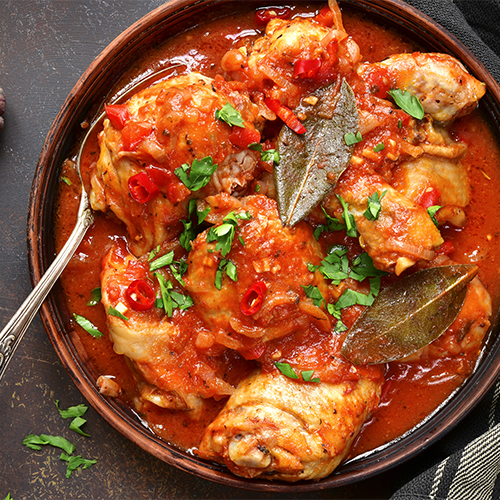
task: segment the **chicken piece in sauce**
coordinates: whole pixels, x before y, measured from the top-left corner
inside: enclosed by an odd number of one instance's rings
[[[284,105],[293,109],[299,104],[300,99],[320,86],[333,82],[339,73],[346,74],[360,61],[359,48],[352,38],[348,36],[342,25],[340,11],[337,6],[334,15],[318,18],[273,19],[266,25],[265,34],[254,42],[250,50],[244,48],[231,50],[223,57],[221,65],[231,78],[245,82],[250,90],[258,94],[253,96],[258,102],[262,102],[263,97],[278,100]],[[274,115],[267,110],[267,117],[274,120]]]
[[[138,260],[129,253],[123,244],[119,243],[110,250],[103,261],[103,270],[101,276],[102,302],[106,311],[108,328],[115,352],[124,355],[130,362],[137,376],[139,389],[142,399],[164,408],[188,411],[193,418],[199,417],[203,404],[203,398],[218,398],[230,395],[234,388],[217,374],[222,367],[222,360],[210,353],[202,353],[196,349],[190,331],[182,330],[175,322],[175,318],[168,318],[162,309],[155,307],[145,311],[136,311],[127,294],[130,285],[138,279],[153,283],[147,260]],[[120,312],[127,320],[112,313],[113,309]]]
[[[120,114],[113,119],[106,119],[99,138],[101,148],[100,157],[91,174],[91,205],[94,210],[111,211],[126,225],[133,254],[140,256],[167,240],[176,238],[182,229],[181,219],[186,218],[188,199],[223,192],[231,193],[244,187],[251,180],[259,158],[257,153],[246,148],[249,143],[260,141],[260,134],[255,127],[260,125],[257,109],[242,91],[234,89],[220,78],[213,80],[197,73],[192,73],[158,83],[136,94],[117,109]],[[175,174],[175,170],[185,164],[191,166],[194,160],[199,161],[209,157],[218,166],[208,186],[192,193]],[[244,127],[234,127],[215,117],[216,110],[220,110],[228,103],[241,114]],[[137,195],[132,194],[131,179],[139,183]],[[137,181],[137,175],[147,177]]]
[[[248,478],[263,477],[267,479],[289,481],[320,479],[330,474],[346,456],[362,425],[377,408],[383,383],[383,377],[373,380],[366,378],[334,384],[324,383],[301,383],[277,373],[265,373],[257,372],[241,382],[218,417],[208,426],[199,449],[199,454],[203,458],[224,463],[234,474]]]
[[[357,69],[358,74],[366,81],[372,82],[377,92],[383,97],[389,89],[398,89],[405,90],[418,97],[426,113],[438,121],[449,121],[469,113],[477,107],[479,99],[485,94],[486,86],[470,75],[459,61],[450,55],[437,53],[421,53],[417,52],[410,54],[397,54],[379,63],[364,63],[359,65]]]
[[[224,223],[224,217],[231,212],[238,214],[248,214],[248,220],[239,220],[231,251],[224,257],[215,248],[216,242],[207,242],[208,231],[201,233],[192,244],[192,249],[188,258],[188,270],[185,278],[186,288],[192,297],[199,312],[211,328],[213,341],[237,350],[249,359],[258,358],[265,348],[266,342],[306,328],[311,323],[328,332],[331,328],[331,321],[324,308],[316,306],[306,295],[303,287],[316,286],[328,297],[328,288],[320,272],[309,272],[308,265],[319,265],[323,256],[321,249],[313,236],[310,226],[303,222],[291,228],[282,226],[275,201],[260,195],[249,196],[240,200],[222,195],[206,199],[212,209],[207,219],[219,226]],[[244,313],[241,304],[244,294],[256,283],[264,283],[263,301],[261,309],[252,314]],[[220,291],[216,285],[216,275],[223,260],[231,262],[238,269],[236,282],[223,273]]]
[[[360,244],[373,260],[377,268],[399,274],[421,260],[430,261],[434,256],[434,250],[443,243],[443,239],[427,211],[391,187],[381,176],[374,172],[350,167],[341,177],[334,192],[344,199],[354,217],[357,229],[360,235],[359,240]],[[375,193],[382,197],[380,214],[376,220],[370,220],[364,214],[368,205],[368,198]],[[342,207],[334,195],[330,195],[323,204],[327,212],[340,219],[342,215]]]

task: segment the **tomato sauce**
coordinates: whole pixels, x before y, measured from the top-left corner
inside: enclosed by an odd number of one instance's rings
[[[452,260],[461,263],[476,263],[480,268],[479,277],[492,297],[494,312],[500,305],[500,281],[498,273],[500,254],[500,195],[497,187],[500,183],[500,154],[495,137],[480,112],[476,111],[453,124],[452,134],[469,147],[462,161],[466,165],[472,189],[471,202],[467,210],[468,223],[463,229],[443,228],[443,239],[453,241]],[[476,359],[460,358],[422,363],[393,362],[388,365],[385,374],[386,382],[379,410],[363,428],[351,453],[355,456],[387,443],[411,429],[429,415],[460,386],[473,370]],[[183,65],[172,69],[172,75],[194,70],[211,77],[217,73],[222,55],[227,51],[259,36],[264,28],[255,23],[253,11],[228,15],[189,30],[147,53],[116,86],[116,91],[148,70],[164,66],[166,61]],[[102,258],[117,240],[125,240],[125,229],[113,216],[96,213],[94,223],[61,278],[68,309],[86,317],[102,332],[107,332],[106,317],[103,306],[87,306],[92,290],[99,286]],[[205,428],[215,417],[224,404],[223,400],[214,402],[199,421],[191,420],[185,412],[162,409],[152,404],[145,406],[139,416],[145,424],[161,437],[185,450],[195,452]],[[390,27],[379,25],[365,14],[345,8],[343,14],[345,28],[358,44],[365,60],[373,63],[394,54],[422,49]],[[77,327],[79,337],[98,373],[114,377],[123,390],[122,399],[133,407],[138,394],[134,377],[123,356],[116,354],[109,338],[95,339]],[[61,248],[72,230],[78,207],[79,183],[73,162],[66,161],[60,175],[69,181],[60,184],[56,222],[57,249]],[[307,341],[300,339],[300,348],[294,345],[294,337],[285,342],[289,356],[311,357],[322,333],[318,332]],[[100,155],[95,134],[87,144],[82,163],[83,178],[88,182],[88,170]],[[227,369],[236,373],[250,368],[238,357],[227,360]],[[188,315],[177,312],[176,321],[187,328],[195,328]],[[317,12],[318,6],[292,6],[293,12]],[[355,248],[358,244],[348,239],[341,242]]]

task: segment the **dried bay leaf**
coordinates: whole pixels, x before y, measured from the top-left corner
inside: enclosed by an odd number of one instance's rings
[[[279,165],[275,166],[274,175],[280,217],[283,225],[293,225],[310,213],[313,208],[331,191],[340,175],[348,167],[354,147],[345,143],[344,137],[346,133],[355,133],[358,129],[358,114],[354,93],[344,79],[340,86],[340,91],[336,91],[337,83],[320,88],[312,95],[319,99],[315,104],[301,104],[294,110],[297,115],[305,114],[307,118],[303,121],[307,133],[301,135],[284,126],[279,135],[277,146],[280,158]]]
[[[403,358],[425,346],[440,336],[454,321],[461,309],[465,299],[468,284],[478,272],[478,267],[474,265],[452,265],[426,269],[401,279],[381,291],[371,307],[367,308],[356,321],[347,335],[341,350],[342,355],[355,364],[371,364],[384,363]]]

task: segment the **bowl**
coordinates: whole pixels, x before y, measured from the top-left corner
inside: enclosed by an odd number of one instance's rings
[[[451,429],[475,406],[492,385],[500,372],[500,364],[496,361],[500,348],[497,321],[493,326],[477,368],[460,389],[418,427],[385,446],[346,462],[330,476],[317,482],[302,482],[293,484],[238,478],[221,465],[209,463],[181,451],[158,438],[142,425],[134,413],[119,402],[102,396],[95,385],[97,374],[70,323],[70,315],[61,298],[61,288],[57,284],[40,310],[42,320],[51,342],[60,359],[84,397],[110,425],[147,452],[173,466],[206,479],[231,486],[255,490],[292,492],[331,488],[356,482],[386,470],[412,457],[429,446]],[[81,123],[98,115],[105,100],[116,94],[118,80],[132,64],[137,54],[157,43],[166,33],[175,34],[199,22],[210,12],[219,11],[218,7],[230,7],[239,3],[233,0],[171,0],[139,20],[112,42],[96,59],[78,81],[64,103],[49,131],[41,153],[34,178],[29,208],[28,227],[29,264],[33,283],[37,283],[55,255],[54,230],[54,208],[60,170],[63,162],[71,153],[82,134]],[[474,76],[487,84],[488,91],[481,104],[484,113],[497,130],[500,117],[500,87],[484,67],[463,44],[431,19],[399,0],[347,0],[339,3],[360,9],[390,25],[396,25],[431,50],[450,53],[460,59]],[[254,6],[277,5],[276,1],[261,0]]]

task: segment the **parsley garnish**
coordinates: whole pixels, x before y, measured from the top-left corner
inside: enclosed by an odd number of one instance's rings
[[[174,252],[173,250],[168,253],[155,260],[149,262],[150,273],[164,267],[169,266],[170,269],[175,279],[184,287],[185,283],[182,277],[187,270],[187,263],[184,259],[180,261],[174,261]]]
[[[160,250],[160,245],[157,245],[157,247],[151,251],[148,257],[148,262],[149,262],[154,259],[159,252]]]
[[[112,306],[110,306],[108,310],[108,313],[110,316],[114,316],[119,318],[125,321],[129,321],[129,318],[128,318],[118,310]]]
[[[260,151],[260,156],[262,161],[273,161],[274,165],[278,165],[280,161],[280,156],[278,150],[274,149],[263,150],[263,145],[260,143],[252,143],[247,148],[256,151]]]
[[[344,140],[346,145],[350,146],[362,141],[362,136],[359,130],[356,134],[352,133],[346,133],[344,136]]]
[[[174,254],[173,250],[168,253],[162,256],[155,260],[151,261],[150,260],[149,268],[151,272],[152,272],[173,263]]]
[[[210,211],[210,206],[201,212],[197,210],[197,200],[191,199],[188,206],[188,220],[181,220],[184,226],[184,229],[179,238],[179,241],[182,247],[188,251],[192,250],[191,249],[191,243],[196,237],[197,232],[196,230],[199,225],[203,222]],[[197,222],[195,224],[192,219],[196,211],[197,218]]]
[[[383,142],[378,144],[373,148],[374,153],[375,152],[379,152],[385,149],[385,146]]]
[[[335,285],[339,285],[342,280],[348,278],[349,268],[349,262],[347,256],[347,247],[340,245],[334,247],[321,263],[320,270],[325,277],[326,278],[331,280]]]
[[[73,419],[69,426],[70,430],[72,430],[86,437],[90,437],[90,435],[84,432],[81,428],[87,421],[81,417],[88,411],[88,407],[82,404],[76,406],[72,406],[65,410],[60,409],[58,400],[56,400],[55,404],[62,418],[73,418]]]
[[[161,297],[157,298],[154,305],[159,308],[163,308],[168,317],[171,317],[173,313],[173,309],[178,308],[181,310],[185,310],[194,305],[192,298],[188,295],[184,295],[180,293],[173,291],[173,285],[170,280],[166,280],[163,275],[156,273],[155,274],[160,286],[160,293]]]
[[[374,266],[373,261],[369,254],[364,252],[352,260],[350,267],[349,277],[357,281],[361,282],[367,278],[384,276],[388,274],[387,272],[379,270]]]
[[[226,103],[221,110],[216,109],[215,114],[215,118],[225,122],[231,126],[237,126],[241,128],[245,128],[242,117],[240,112],[235,109],[230,103]]]
[[[326,308],[326,302],[320,291],[318,287],[311,285],[306,286],[302,285],[301,285],[307,297],[312,299],[315,306],[319,307],[323,304],[324,304]]]
[[[70,456],[64,453],[60,454],[60,459],[67,462],[66,478],[70,478],[72,472],[77,469],[81,466],[83,466],[83,469],[87,469],[93,465],[97,463],[97,460],[93,460],[83,459],[81,455],[77,456]]]
[[[377,220],[379,216],[381,208],[381,201],[387,192],[387,189],[382,192],[381,196],[378,192],[374,192],[371,196],[368,197],[368,205],[366,210],[363,215],[369,220]]]
[[[228,260],[222,259],[221,260],[216,271],[214,284],[219,291],[222,287],[222,275],[224,271],[228,277],[233,281],[237,281],[237,270],[235,264]]]
[[[301,373],[302,379],[306,382],[310,382],[319,383],[320,381],[321,380],[317,377],[312,378],[313,374],[314,374],[314,370],[309,370],[305,371],[302,371]]]
[[[66,452],[67,454],[71,454],[77,449],[74,445],[66,439],[62,437],[58,436],[54,436],[43,434],[38,435],[31,434],[26,436],[22,444],[33,450],[40,451],[42,445],[48,445],[59,448]]]
[[[186,187],[192,191],[197,191],[208,184],[211,176],[215,171],[217,167],[217,164],[213,164],[213,159],[209,156],[200,160],[194,159],[191,168],[188,164],[184,164],[174,171],[176,175]]]
[[[354,217],[348,210],[349,206],[343,199],[340,195],[336,194],[336,195],[340,202],[343,208],[343,212],[342,217],[344,221],[347,234],[347,236],[353,237],[357,237],[357,232]]]
[[[78,325],[83,328],[86,332],[93,336],[93,337],[98,338],[103,336],[103,333],[98,330],[89,320],[84,317],[74,313],[73,316]]]
[[[299,377],[289,363],[283,362],[275,362],[275,365],[282,374],[287,377],[293,379],[299,379]],[[312,378],[313,374],[314,374],[314,370],[308,370],[306,371],[302,371],[301,374],[302,379],[306,382],[310,382],[319,383],[320,381],[319,377]]]
[[[217,241],[215,248],[216,252],[220,250],[222,255],[225,257],[229,252],[235,235],[236,229],[238,226],[238,220],[248,220],[252,217],[249,212],[244,212],[236,213],[233,211],[224,217],[222,225],[211,227],[207,234],[207,242]]]
[[[439,224],[436,218],[435,217],[436,212],[442,207],[438,205],[436,205],[429,207],[427,210],[428,213],[436,227],[439,227]]]
[[[417,119],[422,119],[425,113],[422,105],[420,101],[417,96],[410,94],[407,90],[395,89],[393,90],[389,90],[388,93],[394,100],[397,105],[411,116]]]
[[[341,230],[345,230],[346,226],[336,218],[332,217],[325,211],[324,207],[321,208],[326,218],[327,222],[326,224],[318,226],[315,230],[313,234],[316,240],[318,240],[320,235],[324,231],[329,231],[329,232]]]
[[[90,298],[86,305],[89,306],[94,306],[98,304],[101,300],[101,287],[96,287],[91,291]]]
[[[168,282],[161,274],[155,273],[155,277],[156,277],[159,283],[160,287],[160,292],[162,301],[162,305],[167,316],[167,317],[171,317],[173,312],[173,302],[171,296],[169,292],[173,287],[172,283],[168,279]]]

